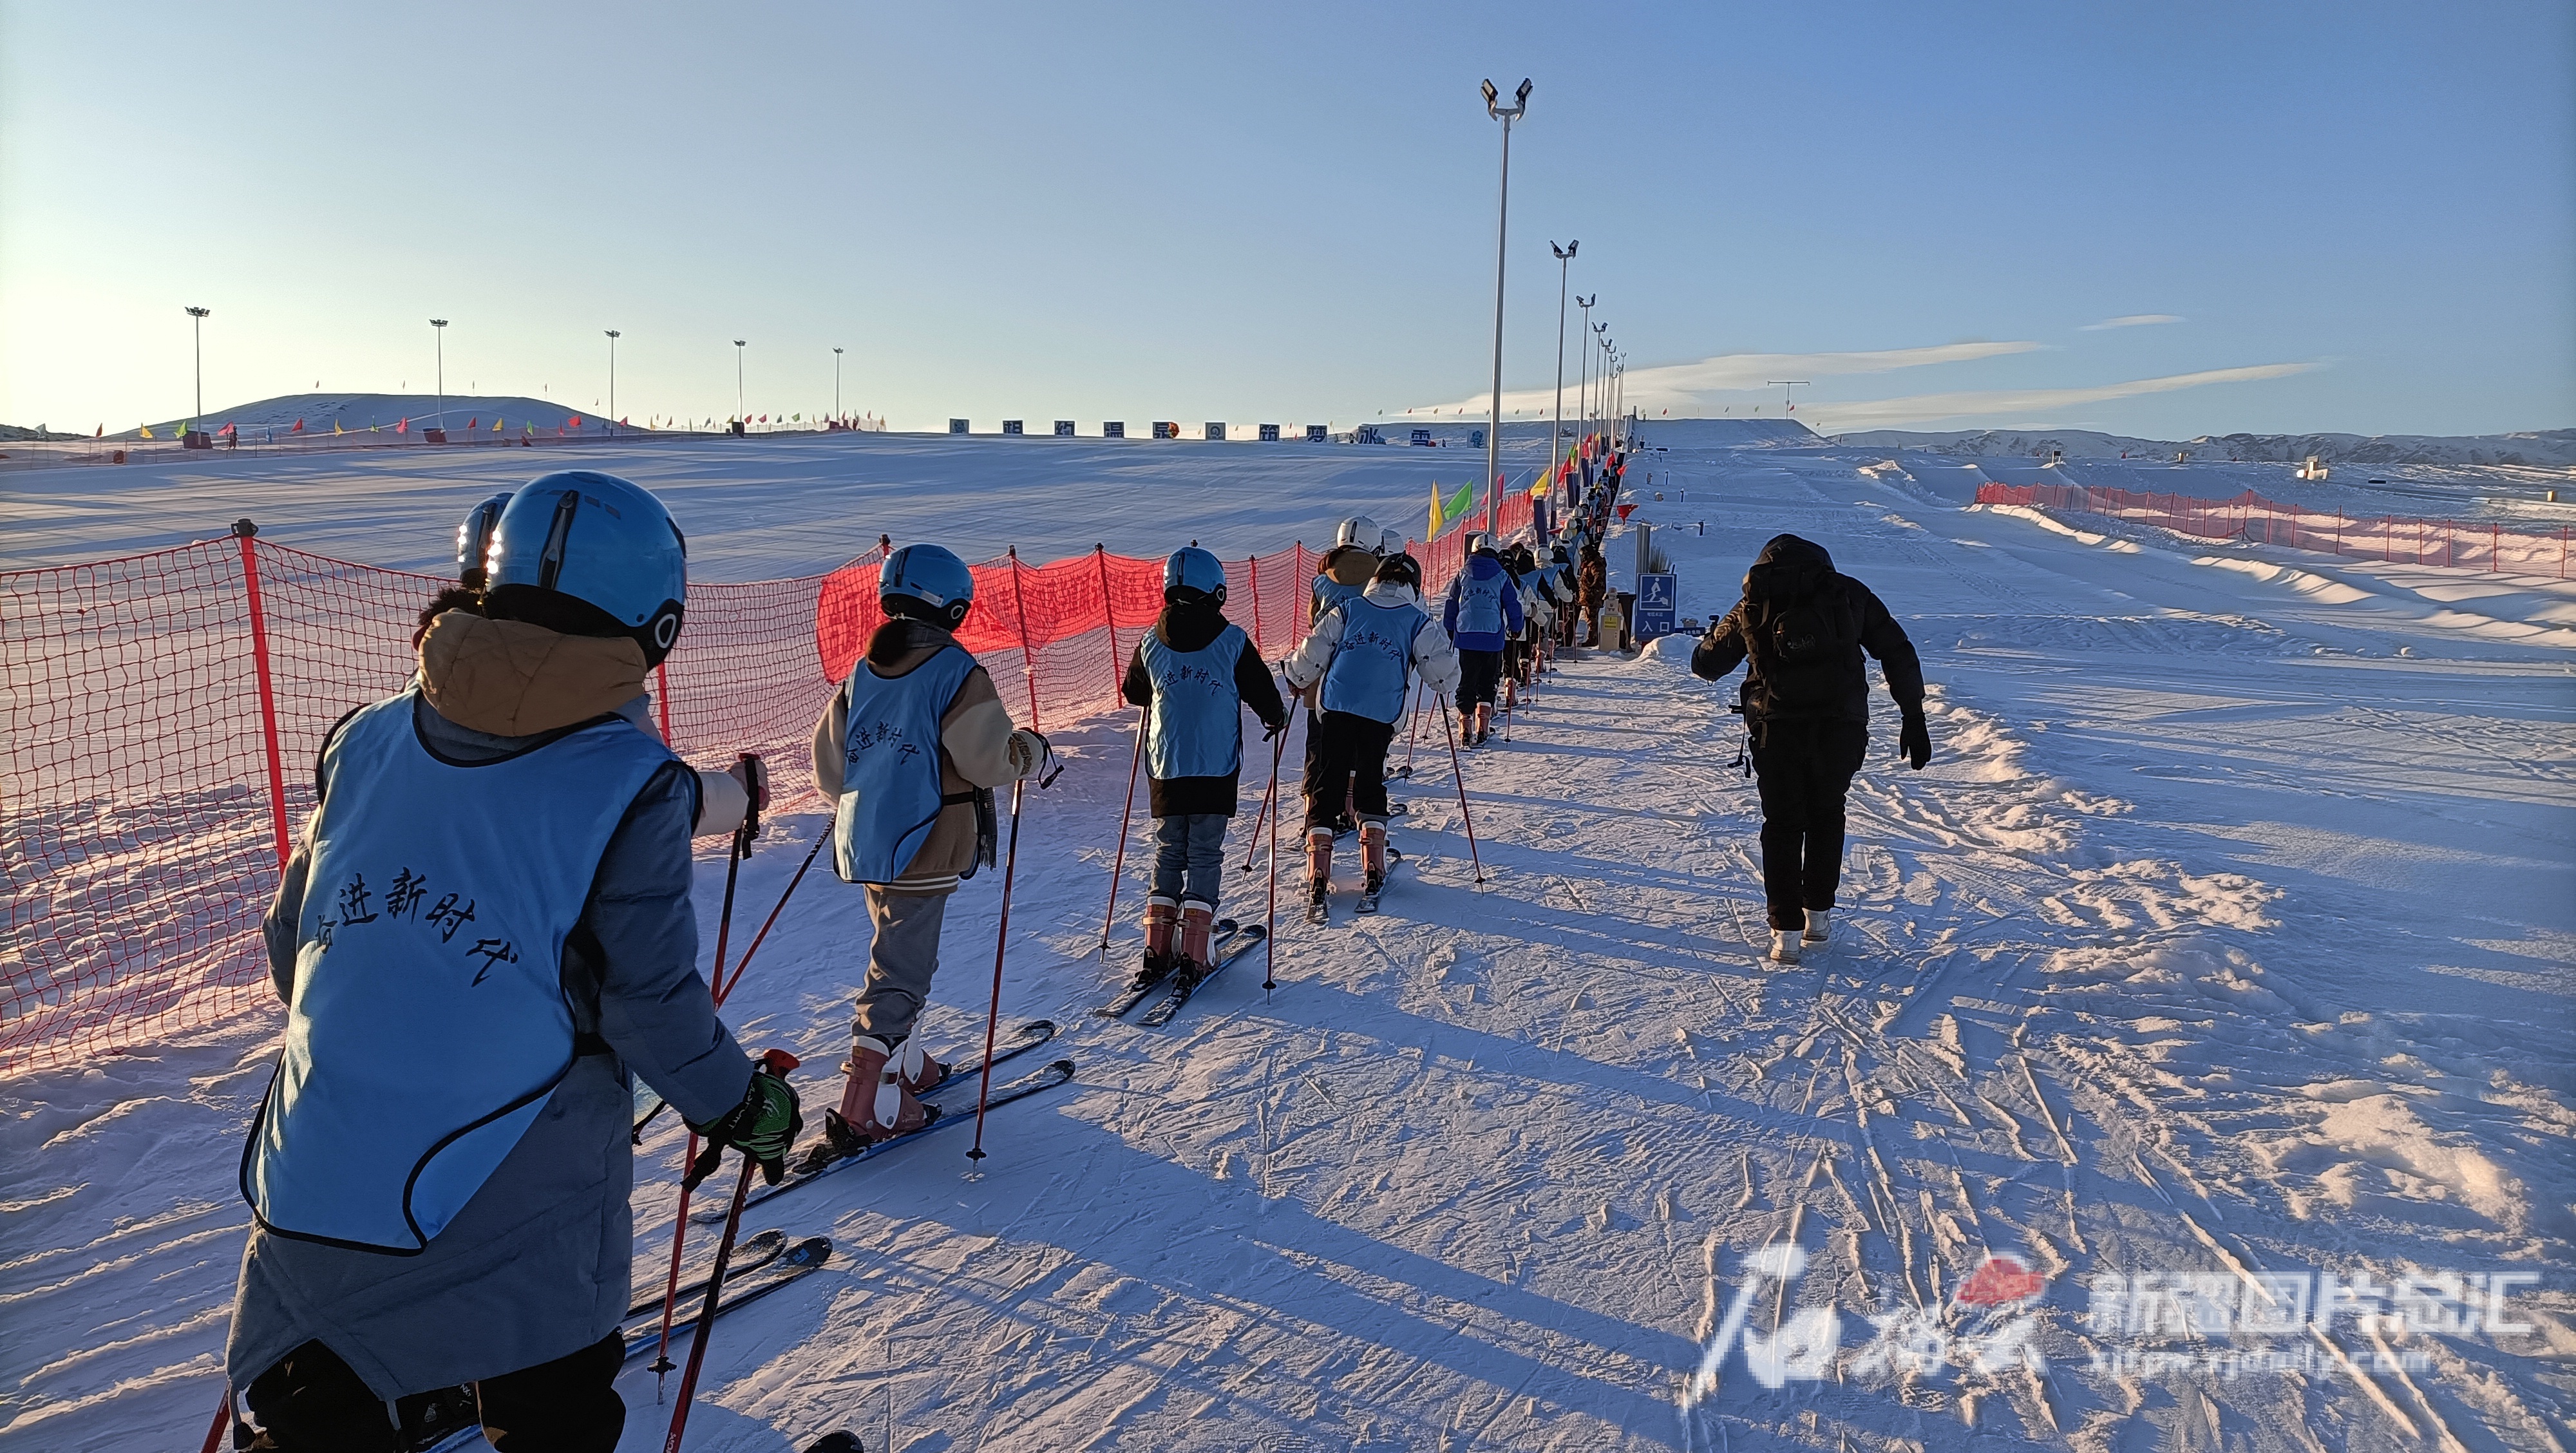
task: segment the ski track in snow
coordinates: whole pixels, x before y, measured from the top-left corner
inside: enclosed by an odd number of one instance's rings
[[[1160,1031],[1089,1018],[1138,946],[1140,841],[1132,835],[1110,967],[1093,960],[1131,737],[1124,721],[1058,731],[1071,770],[1026,802],[1003,1014],[1056,1018],[1075,1084],[994,1114],[979,1177],[962,1127],[766,1208],[746,1225],[835,1238],[830,1267],[717,1328],[691,1446],[772,1453],[844,1424],[908,1450],[1950,1448],[1984,1439],[2078,1448],[2561,1448],[2571,1406],[2570,1016],[2576,744],[2563,588],[2093,533],[1960,507],[1957,462],[1844,449],[1641,457],[1632,491],[1682,575],[1684,615],[1720,613],[1762,539],[1806,533],[1888,601],[1926,658],[1936,763],[1919,775],[1888,762],[1897,723],[1882,695],[1858,782],[1834,945],[1794,969],[1765,965],[1753,788],[1729,769],[1741,728],[1671,639],[1632,662],[1595,652],[1559,671],[1464,770],[1487,884],[1477,888],[1437,715],[1427,715],[1382,917],[1281,927],[1274,994],[1251,953]],[[0,1134],[0,1445],[61,1450],[195,1445],[207,1420],[245,1213],[232,1186],[240,1133],[266,1082],[274,1019],[254,1017],[164,1048],[10,1082]],[[2092,1373],[2083,1281],[2098,1271],[2535,1270],[2523,1339],[2406,1337],[2426,1368],[2377,1372],[2372,1337],[2338,1329],[2324,1374]],[[1800,1308],[1833,1303],[1846,1319],[1943,1302],[1986,1247],[2026,1255],[2046,1275],[2045,1371],[1755,1384],[1738,1354],[1709,1390],[1685,1391],[1754,1251],[1794,1239],[1811,1257],[1803,1279],[1754,1298],[1747,1326],[1767,1337]],[[726,1014],[747,1043],[795,1049],[809,1106],[829,1096],[867,929],[859,894],[818,873],[802,887]],[[980,880],[954,902],[929,1034],[947,1044],[979,1037],[998,892]],[[679,1135],[659,1127],[639,1161],[638,1280],[666,1255]],[[783,818],[742,872],[742,917],[766,912],[824,819]],[[1261,875],[1240,873],[1259,783],[1248,783],[1230,855],[1228,913],[1259,914]],[[630,1370],[627,1449],[660,1445],[652,1377]],[[712,946],[722,859],[702,857],[701,930]],[[2438,617],[2472,594],[2492,632]],[[1653,503],[1648,469],[1699,497]]]

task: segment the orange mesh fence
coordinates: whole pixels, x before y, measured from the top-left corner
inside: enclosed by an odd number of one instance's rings
[[[350,710],[401,690],[415,669],[413,630],[443,579],[339,561],[255,539],[222,538],[130,558],[0,575],[0,728],[5,728],[5,803],[0,809],[7,943],[0,951],[0,1073],[47,1067],[162,1039],[271,999],[257,927],[295,832],[313,808],[313,762],[331,727]],[[735,750],[760,751],[775,764],[784,801],[812,793],[804,765],[813,721],[881,618],[874,595],[879,553],[819,577],[691,587],[682,640],[653,678],[655,718],[679,753],[701,766],[721,766]],[[1161,609],[1161,562],[1093,552],[1032,567],[1013,555],[976,567],[977,606],[959,639],[989,667],[1007,705],[1043,730],[1116,708],[1126,663]],[[1274,663],[1302,639],[1319,554],[1301,545],[1227,563],[1230,614]],[[1434,594],[1457,567],[1463,533],[1414,549]]]
[[[2471,522],[2389,516],[2357,517],[2275,501],[2251,492],[2223,500],[2075,485],[2012,486],[1989,481],[1977,490],[1977,504],[2039,508],[2119,519],[2202,539],[2267,544],[2382,562],[2445,566],[2491,573],[2568,577],[2569,530],[2562,526],[2555,534],[2505,529],[2499,521]]]

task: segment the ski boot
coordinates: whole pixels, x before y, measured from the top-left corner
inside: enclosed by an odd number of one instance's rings
[[[1387,829],[1383,823],[1372,822],[1364,825],[1361,830],[1364,873],[1364,882],[1356,907],[1358,914],[1375,914],[1378,910],[1378,901],[1384,885],[1387,861]]]
[[[1213,971],[1212,941],[1215,915],[1210,907],[1196,903],[1184,903],[1179,907],[1179,945],[1173,956],[1172,976],[1176,985],[1185,989],[1193,988]]]
[[[1150,988],[1168,978],[1178,964],[1174,950],[1175,933],[1182,921],[1181,907],[1175,900],[1158,895],[1150,898],[1144,915],[1145,947],[1142,965],[1128,983],[1130,989]]]
[[[904,1066],[895,1058],[895,1047],[869,1035],[856,1037],[845,1070],[845,1086],[839,1107],[824,1112],[822,1133],[800,1156],[794,1170],[801,1175],[865,1149],[868,1145],[917,1130],[929,1122],[926,1110],[904,1084]]]
[[[1770,962],[1781,965],[1795,965],[1800,962],[1801,934],[1799,930],[1791,929],[1773,930],[1771,946],[1768,956]]]
[[[1329,894],[1333,836],[1330,828],[1319,826],[1309,829],[1307,840],[1307,889],[1306,920],[1310,923],[1320,924],[1328,921],[1327,903]]]
[[[1828,943],[1830,935],[1830,909],[1808,909],[1805,913],[1805,924],[1802,939],[1803,945],[1810,948],[1821,947]]]

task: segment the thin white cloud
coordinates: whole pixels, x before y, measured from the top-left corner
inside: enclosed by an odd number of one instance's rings
[[[2093,331],[2175,323],[2186,321],[2182,316],[2167,314],[2139,314],[2119,316],[2088,325],[2083,325],[2079,331]]]
[[[1959,392],[1854,402],[1821,402],[1801,407],[1799,416],[1821,433],[1846,433],[1940,421],[2042,417],[2051,412],[2111,400],[2217,385],[2281,378],[2310,371],[2320,365],[2312,363],[2278,363],[2186,373],[2085,388]]]
[[[1711,356],[1691,363],[1632,368],[1625,375],[1623,392],[1629,405],[1649,415],[1668,409],[1674,414],[1696,413],[1706,402],[1705,395],[1730,392],[1765,392],[1773,379],[1792,378],[1810,380],[1978,360],[2038,350],[2045,345],[2027,341],[1957,343],[1924,347],[1860,352],[1781,354],[1754,353]],[[1552,406],[1552,389],[1507,390],[1502,400],[1506,415],[1544,416]],[[1465,399],[1415,407],[1413,414],[1484,417],[1491,396],[1479,394]],[[1565,395],[1571,410],[1576,380],[1570,363]]]

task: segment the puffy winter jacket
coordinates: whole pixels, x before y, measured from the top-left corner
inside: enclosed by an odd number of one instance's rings
[[[1149,808],[1151,816],[1233,815],[1237,809],[1239,772],[1222,776],[1149,778]],[[1193,652],[1205,649],[1221,635],[1228,624],[1220,609],[1205,603],[1192,606],[1166,606],[1153,629],[1156,638],[1176,652]],[[1285,723],[1286,711],[1275,680],[1250,641],[1245,640],[1232,667],[1233,684],[1242,701],[1267,728]],[[1133,706],[1152,705],[1153,682],[1140,641],[1122,680],[1122,697]]]
[[[1580,602],[1586,610],[1599,605],[1606,601],[1608,576],[1606,561],[1595,549],[1587,548],[1577,569],[1577,585]]]
[[[1518,593],[1499,557],[1489,551],[1481,551],[1467,559],[1466,565],[1451,578],[1440,622],[1460,651],[1499,651],[1525,628]]]
[[[675,761],[650,777],[608,840],[558,969],[578,1056],[516,1145],[424,1251],[403,1257],[251,1231],[226,1350],[226,1374],[238,1389],[307,1340],[322,1340],[385,1400],[535,1366],[591,1345],[619,1324],[631,1294],[631,1075],[640,1076],[694,1124],[715,1120],[741,1100],[751,1063],[717,1019],[699,972],[689,835],[698,802],[695,775]],[[632,640],[564,637],[521,622],[489,622],[459,613],[441,617],[422,647],[422,703],[412,714],[419,741],[447,761],[470,765],[524,753],[561,728],[612,712],[650,730],[640,654]],[[309,839],[294,852],[262,926],[273,983],[282,1000],[292,995],[313,850]],[[490,824],[491,852],[504,861],[512,850],[507,804],[458,803],[461,821]],[[506,736],[465,723],[510,726]]]
[[[1030,734],[1016,730],[986,671],[979,665],[967,675],[941,718],[941,794],[948,797],[1012,782],[1036,768]],[[952,892],[975,860],[978,841],[977,806],[967,800],[945,806],[921,847],[889,890],[904,893]],[[868,641],[865,664],[883,677],[903,677],[955,642],[950,633],[921,621],[899,618],[885,621]],[[848,702],[846,683],[824,708],[813,735],[813,769],[817,791],[829,802],[842,796]]]
[[[1826,721],[1866,722],[1868,715],[1864,652],[1879,660],[1890,696],[1908,713],[1920,713],[1925,687],[1916,649],[1879,599],[1863,583],[1835,572],[1827,551],[1812,542],[1785,533],[1769,541],[1745,576],[1741,601],[1703,636],[1694,650],[1690,669],[1701,678],[1719,680],[1749,658],[1751,664],[1741,693],[1745,714],[1751,722]]]

